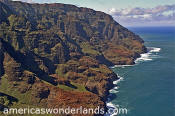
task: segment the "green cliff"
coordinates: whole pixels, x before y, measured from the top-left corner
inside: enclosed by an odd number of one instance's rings
[[[140,54],[146,52],[146,49],[141,38],[119,24],[109,15],[101,12],[86,8],[80,8],[73,5],[57,4],[31,4],[20,2],[16,2],[8,0],[0,0],[0,74],[1,78],[0,91],[0,96],[3,100],[5,96],[11,96],[17,99],[19,101],[14,101],[8,97],[9,104],[0,103],[2,105],[10,107],[16,107],[29,105],[33,106],[48,107],[63,107],[70,106],[74,107],[83,106],[87,107],[96,106],[106,107],[105,106],[106,95],[108,94],[108,90],[112,87],[112,80],[117,79],[117,77],[108,67],[113,65],[126,64],[134,64],[134,60],[140,56]]]

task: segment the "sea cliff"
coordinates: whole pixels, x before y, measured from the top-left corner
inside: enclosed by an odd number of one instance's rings
[[[106,108],[105,102],[109,93],[109,89],[113,88],[113,81],[118,78],[116,74],[109,69],[109,66],[128,64],[134,64],[134,60],[140,56],[140,54],[146,52],[146,49],[141,38],[118,23],[109,15],[103,12],[97,11],[87,8],[77,7],[73,5],[59,4],[60,3],[52,4],[32,4],[16,1],[4,0],[0,0],[0,70],[1,82],[0,86],[1,98],[7,97],[8,104],[0,103],[1,104],[7,107],[15,107],[19,106],[23,107],[27,105],[43,107],[61,107],[65,108],[69,106],[74,108],[81,106],[88,108],[100,106],[101,107]],[[18,101],[14,101],[6,96],[12,96]]]

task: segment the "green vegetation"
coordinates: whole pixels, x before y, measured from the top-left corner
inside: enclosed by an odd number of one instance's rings
[[[96,55],[100,55],[99,51],[95,50],[94,47],[87,42],[82,42],[84,43],[80,43],[82,44],[80,45],[82,49],[82,52],[86,54],[93,55],[98,56]]]
[[[90,68],[93,70],[98,72],[99,71],[103,73],[111,73],[111,70],[107,67],[105,65],[101,65],[103,66],[100,66],[100,68]]]
[[[0,96],[0,104],[5,105],[3,106],[7,106],[10,105],[10,101],[7,96]]]
[[[58,87],[64,90],[71,91],[75,91],[84,92],[88,91],[86,89],[83,85],[76,83],[71,82],[72,85],[76,87],[75,88],[69,87],[71,86],[62,85],[58,85]]]
[[[56,74],[58,74],[58,76],[63,77],[64,77],[66,73],[68,70],[69,65],[65,64],[59,64],[57,65]]]
[[[29,91],[23,94],[20,93],[18,89],[14,86],[13,87],[13,83],[11,83],[7,80],[7,76],[3,76],[2,78],[1,76],[1,81],[0,92],[14,97],[19,100],[21,101],[17,102],[21,104],[22,106],[22,104],[26,104],[30,105],[28,104],[32,105],[31,100],[32,102],[31,98],[32,99],[31,91]]]
[[[142,53],[146,51],[141,38],[128,30],[113,20],[111,16],[102,12],[95,11],[87,8],[80,8],[73,5],[57,4],[29,4],[18,1],[4,0],[0,0],[0,59],[0,83],[0,103],[10,107],[23,107],[27,106],[48,107],[53,107],[57,106],[59,107],[72,104],[78,106],[86,103],[92,106],[96,105],[100,106],[104,106],[104,102],[101,101],[104,97],[110,83],[115,76],[113,72],[107,67],[116,64],[133,64],[135,59]],[[69,93],[75,96],[69,96]],[[8,97],[11,97],[15,100],[12,100]]]

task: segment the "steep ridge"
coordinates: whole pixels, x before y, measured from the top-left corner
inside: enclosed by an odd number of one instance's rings
[[[21,101],[21,97],[28,100],[16,103],[20,106],[29,105],[51,107],[65,107],[69,106],[76,107],[82,106],[87,107],[96,107],[98,106],[105,107],[106,96],[109,92],[108,91],[112,86],[112,81],[118,77],[107,67],[114,65],[123,64],[134,64],[134,60],[141,55],[139,54],[146,52],[146,49],[141,38],[120,25],[109,15],[102,12],[86,8],[80,8],[73,5],[59,4],[32,4],[7,0],[0,0],[0,60],[1,87],[0,92],[6,95],[12,96]],[[6,106],[16,106],[8,98],[9,102]],[[14,89],[18,94],[13,93]],[[4,100],[4,96],[0,96]]]

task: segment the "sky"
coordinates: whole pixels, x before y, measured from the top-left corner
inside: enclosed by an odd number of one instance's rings
[[[13,0],[16,1],[21,1],[37,3],[58,3],[73,4],[80,7],[86,7],[91,8],[98,11],[102,11],[109,14],[113,16],[114,19],[122,25],[125,26],[175,26],[175,0]]]

